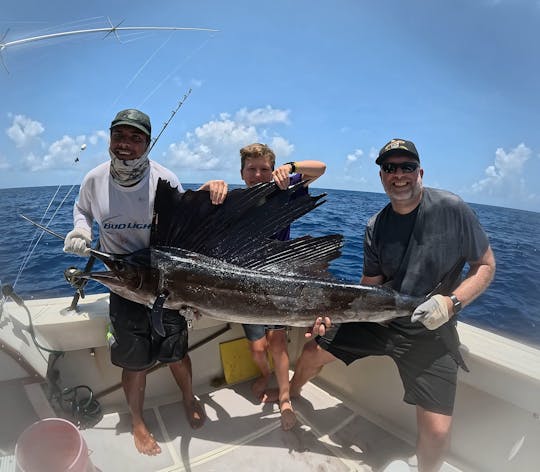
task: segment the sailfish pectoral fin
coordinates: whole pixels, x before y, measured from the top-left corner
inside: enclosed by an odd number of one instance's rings
[[[154,302],[151,312],[151,320],[152,326],[155,332],[161,336],[165,338],[165,332],[163,324],[163,306],[167,298],[168,294],[167,292],[161,292],[158,296]]]

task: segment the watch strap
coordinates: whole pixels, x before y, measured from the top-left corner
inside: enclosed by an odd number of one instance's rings
[[[452,301],[453,305],[454,315],[456,315],[462,310],[462,306],[461,302],[457,297],[455,294],[451,294],[449,297]]]
[[[289,173],[293,174],[296,173],[296,163],[293,161],[285,163],[285,165],[290,165],[291,167],[291,172]]]

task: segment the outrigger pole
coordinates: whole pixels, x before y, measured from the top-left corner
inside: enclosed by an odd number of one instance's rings
[[[107,33],[105,37],[113,33],[117,40],[121,42],[117,31],[136,31],[147,30],[170,31],[193,31],[216,32],[220,30],[207,28],[189,27],[172,27],[150,26],[132,26],[120,27],[121,22],[114,26],[109,18],[110,27],[75,30],[61,32],[29,37],[11,41],[4,41],[8,31],[5,33],[0,41],[0,59],[5,69],[9,72],[1,54],[4,49],[32,42],[67,36],[82,34],[86,34],[103,32]]]
[[[0,42],[0,51],[1,51],[7,48],[31,42],[73,35],[103,32],[108,34],[120,31],[135,30],[168,30],[175,31],[179,30],[186,31],[198,31],[215,32],[220,31],[215,29],[190,27],[170,27],[148,26],[120,27],[118,26],[110,26],[112,27],[77,30],[54,33],[30,37],[7,42]]]

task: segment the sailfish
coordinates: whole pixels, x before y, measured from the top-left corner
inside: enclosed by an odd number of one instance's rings
[[[304,236],[285,241],[272,240],[273,234],[324,203],[326,194],[315,196],[301,190],[304,181],[281,191],[274,182],[259,184],[250,188],[231,190],[222,205],[212,205],[207,191],[187,191],[182,193],[160,178],[156,191],[150,247],[130,254],[122,255],[92,250],[93,254],[105,264],[107,271],[84,273],[77,277],[95,280],[121,296],[152,308],[156,318],[154,325],[159,329],[159,307],[182,310],[189,307],[204,316],[230,322],[261,324],[281,324],[291,326],[310,326],[318,316],[328,316],[336,323],[360,321],[383,322],[399,317],[409,316],[424,299],[399,293],[387,287],[345,283],[334,278],[328,268],[330,262],[340,256],[344,236],[335,234],[318,237]]]

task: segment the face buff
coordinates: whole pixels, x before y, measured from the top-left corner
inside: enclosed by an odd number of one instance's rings
[[[132,186],[138,183],[145,177],[149,170],[149,161],[148,156],[149,150],[148,148],[140,158],[131,160],[124,160],[117,158],[110,149],[109,152],[111,159],[110,173],[114,181],[120,185],[126,187]]]

